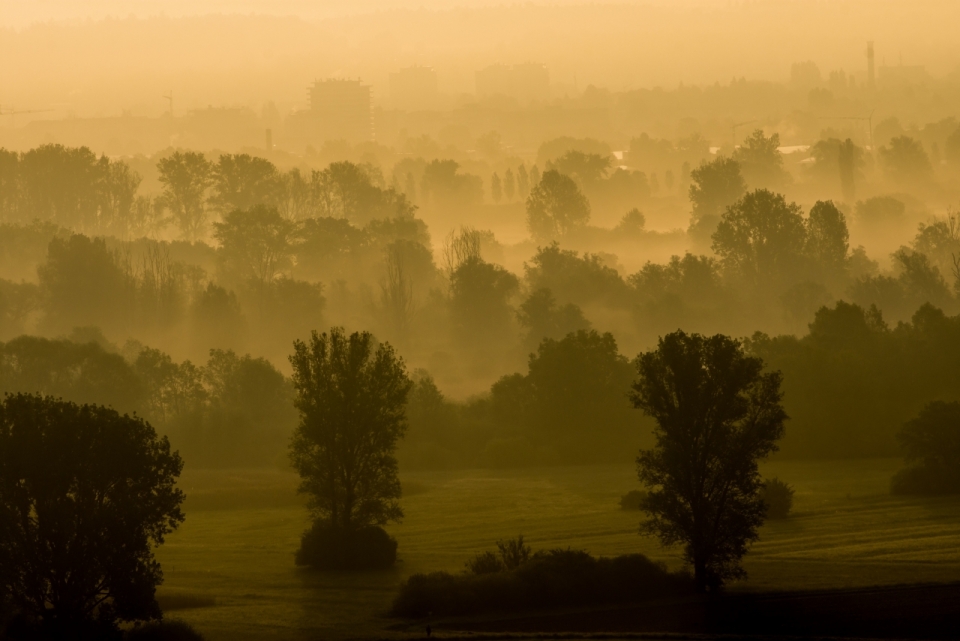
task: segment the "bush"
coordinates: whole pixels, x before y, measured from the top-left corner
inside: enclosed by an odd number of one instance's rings
[[[945,466],[937,466],[929,465],[918,465],[902,469],[895,474],[891,482],[891,492],[895,494],[918,495],[931,496],[957,494],[960,490],[960,468]]]
[[[396,561],[397,542],[382,528],[377,526],[364,527],[352,532],[347,532],[330,527],[326,522],[319,521],[302,536],[301,546],[296,555],[296,564],[322,570],[359,570],[380,569],[391,567]]]
[[[783,519],[788,516],[792,508],[795,490],[790,486],[776,477],[765,482],[762,491],[762,498],[767,507],[767,518],[772,519]]]
[[[475,575],[479,575],[499,572],[505,569],[500,557],[492,551],[485,551],[487,552],[478,553],[466,563],[467,571]]]
[[[930,495],[960,494],[960,403],[935,401],[926,405],[917,417],[906,423],[897,435],[908,467],[897,473],[892,480],[892,493]]]
[[[638,510],[642,509],[642,503],[647,499],[647,492],[638,490],[632,490],[626,494],[621,496],[620,501],[620,508],[624,510]]]
[[[567,550],[540,551],[516,569],[491,573],[454,575],[444,572],[413,575],[402,585],[391,610],[393,616],[414,618],[428,615],[463,615],[499,611],[558,607],[572,607],[595,604],[639,601],[692,592],[694,584],[688,574],[669,573],[665,566],[638,554],[607,558],[593,558],[586,551]]]
[[[136,627],[127,632],[125,636],[126,641],[203,641],[204,637],[185,622],[177,620],[154,622]]]

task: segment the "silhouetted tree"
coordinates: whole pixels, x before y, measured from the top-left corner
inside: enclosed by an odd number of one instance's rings
[[[744,140],[743,144],[734,151],[732,158],[739,163],[744,178],[751,187],[766,189],[782,187],[788,179],[788,175],[783,168],[783,160],[779,151],[780,141],[779,134],[775,133],[769,137],[765,137],[762,130],[758,129]]]
[[[212,185],[214,166],[199,152],[177,152],[158,162],[159,180],[164,187],[159,202],[171,212],[175,223],[179,229],[183,238],[192,241],[204,237],[206,229],[206,212],[207,190]]]
[[[416,210],[416,206],[412,204],[410,196],[390,188],[384,189],[381,184],[384,180],[377,169],[368,165],[344,161],[332,163],[321,172],[314,172],[311,179],[311,186],[314,208],[321,217],[344,218],[354,224],[363,225],[375,219],[411,218]]]
[[[539,241],[551,241],[587,224],[590,217],[590,204],[572,179],[554,170],[548,170],[534,187],[526,202],[527,226],[532,236]]]
[[[214,236],[220,244],[220,259],[227,275],[243,281],[252,281],[259,293],[285,269],[289,267],[293,252],[292,244],[296,228],[294,223],[280,216],[276,209],[260,205],[247,210],[236,210],[224,216],[223,222],[213,224],[215,228]]]
[[[805,252],[816,268],[826,275],[834,277],[843,273],[849,250],[849,234],[843,213],[830,201],[817,201],[810,211],[806,224]]]
[[[642,450],[637,460],[640,481],[650,490],[642,507],[651,517],[641,525],[644,531],[658,536],[665,545],[683,544],[685,560],[693,566],[697,590],[718,589],[728,580],[745,576],[741,561],[751,542],[756,540],[766,511],[761,494],[763,484],[757,462],[777,450],[787,416],[781,405],[780,372],[763,373],[763,360],[745,354],[741,343],[722,335],[707,337],[678,331],[661,338],[656,350],[640,354],[634,362],[640,379],[634,384],[632,398],[634,405],[656,420],[654,449]]]
[[[719,157],[710,162],[703,162],[690,173],[691,183],[689,189],[689,196],[692,206],[692,212],[689,233],[699,242],[705,242],[713,233],[724,210],[742,196],[746,190],[746,184],[741,174],[739,164],[731,158]]]
[[[504,193],[508,202],[512,202],[516,193],[517,188],[515,176],[511,168],[507,168],[504,175],[504,179],[503,183]]]
[[[210,200],[216,210],[224,214],[236,210],[248,210],[258,205],[274,206],[279,201],[282,185],[279,173],[274,165],[266,159],[245,154],[226,154],[220,156],[213,170],[213,194]]]
[[[525,165],[521,164],[517,169],[518,195],[522,198],[526,198],[529,192],[530,186],[530,178]]]
[[[585,153],[578,150],[570,150],[547,165],[547,170],[555,170],[574,179],[580,188],[588,190],[604,179],[611,166],[611,157],[599,154]]]
[[[406,430],[405,406],[411,385],[402,360],[387,343],[374,346],[373,336],[365,332],[346,335],[342,329],[334,328],[328,333],[313,333],[308,343],[297,341],[290,359],[296,393],[295,404],[301,415],[291,446],[291,459],[301,478],[300,492],[308,495],[310,511],[316,522],[341,535],[350,536],[366,528],[400,520],[404,514],[398,502],[401,491],[394,454],[397,443]]]
[[[49,244],[46,262],[37,269],[44,303],[44,317],[41,324],[49,331],[66,332],[77,326],[100,326],[107,334],[127,328],[129,319],[127,315],[132,297],[133,283],[129,273],[121,267],[116,254],[107,249],[104,239],[72,234],[69,238],[55,237]]]
[[[526,331],[526,343],[528,347],[536,347],[544,338],[559,339],[572,332],[591,329],[591,324],[585,317],[580,307],[571,303],[559,306],[550,290],[546,288],[540,288],[531,293],[521,305],[517,315],[521,325]]]
[[[928,180],[932,175],[933,171],[929,158],[920,142],[907,136],[898,136],[891,139],[888,146],[882,146],[879,150],[880,159],[889,178],[899,182],[912,182]]]
[[[0,148],[0,223],[10,223],[19,221],[19,211],[21,207],[19,153]]]
[[[960,402],[933,401],[927,404],[916,417],[906,423],[897,435],[907,467],[896,474],[893,479],[892,488],[895,493],[914,494],[960,494]]]
[[[500,266],[485,262],[481,258],[470,257],[457,267],[451,276],[450,295],[451,314],[455,332],[459,335],[460,340],[478,350],[487,350],[490,346],[490,341],[502,342],[511,331],[514,312],[509,302],[519,289],[519,281],[514,275]]]
[[[468,206],[481,203],[483,199],[483,190],[481,177],[459,173],[459,164],[452,160],[434,160],[425,166],[421,186],[421,198],[423,202],[442,207]]]
[[[760,189],[748,193],[726,209],[712,237],[712,246],[727,271],[754,287],[780,279],[797,268],[803,252],[806,233],[800,207],[794,203],[787,203],[783,196],[764,189]]]
[[[29,395],[7,396],[0,405],[0,588],[20,611],[36,621],[42,631],[54,638],[105,638],[118,633],[117,622],[157,619],[162,615],[155,598],[155,588],[163,580],[160,565],[153,556],[153,549],[184,520],[180,507],[185,495],[175,487],[183,462],[143,419],[119,415],[115,410]]]
[[[503,192],[501,180],[496,172],[494,172],[491,177],[490,189],[491,191],[491,197],[496,205],[502,200]]]

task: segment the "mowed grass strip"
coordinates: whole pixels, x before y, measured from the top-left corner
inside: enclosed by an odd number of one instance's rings
[[[405,522],[387,529],[398,539],[400,561],[393,572],[351,574],[317,574],[294,567],[293,556],[308,520],[302,499],[296,496],[297,476],[284,470],[185,471],[182,484],[188,494],[186,522],[157,553],[167,578],[159,596],[202,595],[210,604],[176,611],[176,616],[196,626],[210,639],[269,639],[391,637],[385,614],[401,581],[414,572],[459,571],[470,555],[493,547],[495,540],[523,534],[535,549],[578,547],[598,556],[640,552],[679,568],[678,551],[662,549],[655,540],[638,535],[642,512],[619,509],[619,496],[638,486],[633,465],[617,466],[403,473]],[[774,462],[763,467],[764,476],[777,476],[796,488],[795,516],[766,524],[746,561],[749,581],[733,586],[735,590],[841,588],[894,583],[960,580],[960,501],[948,499],[909,499],[889,496],[889,479],[900,463],[892,460],[843,462]]]

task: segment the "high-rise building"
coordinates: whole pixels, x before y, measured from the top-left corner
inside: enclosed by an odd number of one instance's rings
[[[405,68],[390,74],[389,79],[390,95],[393,106],[399,109],[415,111],[432,109],[436,108],[438,99],[438,87],[436,71],[431,67],[414,66]]]
[[[305,115],[311,122],[314,135],[326,140],[341,139],[356,142],[372,140],[374,134],[370,87],[356,80],[327,79],[315,82],[309,89],[309,111]]]

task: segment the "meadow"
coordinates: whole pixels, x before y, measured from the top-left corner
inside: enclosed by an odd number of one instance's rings
[[[620,510],[619,496],[638,486],[632,465],[615,466],[403,473],[405,520],[387,528],[400,544],[397,568],[388,572],[318,574],[295,567],[293,557],[308,516],[295,490],[297,478],[283,470],[185,470],[180,485],[187,492],[186,523],[157,551],[166,577],[158,595],[168,617],[187,620],[209,639],[299,639],[409,636],[389,628],[398,622],[384,616],[401,581],[412,573],[440,570],[458,571],[472,554],[493,547],[495,540],[523,534],[534,549],[571,546],[602,556],[638,552],[680,568],[678,552],[661,548],[656,540],[638,535],[641,512]],[[791,518],[766,524],[746,560],[749,578],[730,587],[736,591],[818,589],[960,580],[960,500],[953,498],[921,499],[890,496],[889,479],[901,463],[894,459],[850,461],[774,461],[763,465],[764,476],[784,479],[797,490]]]

